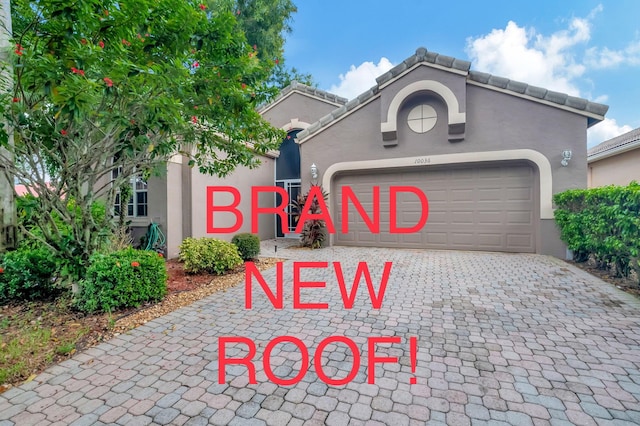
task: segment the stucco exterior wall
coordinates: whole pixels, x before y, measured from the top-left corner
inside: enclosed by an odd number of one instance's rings
[[[627,185],[634,180],[640,183],[640,147],[636,149],[589,163],[588,167],[589,179],[588,187],[596,187],[608,185]]]
[[[287,125],[295,118],[299,121],[310,124],[339,107],[339,104],[333,103],[296,92],[291,92],[286,98],[281,100],[272,106],[267,108],[265,112],[261,115],[276,128],[281,128],[285,127],[288,131]]]
[[[168,202],[166,207],[167,211],[167,225],[164,229],[167,241],[167,246],[166,253],[169,258],[176,258],[179,254],[179,247],[183,239],[183,211],[182,207],[184,202],[183,193],[186,189],[183,184],[182,177],[182,156],[176,156],[167,164],[167,177],[166,194]]]
[[[230,241],[235,233],[246,232],[251,232],[251,187],[256,186],[274,186],[274,170],[275,160],[267,157],[260,157],[261,165],[255,169],[249,169],[245,167],[239,167],[230,175],[223,179],[202,174],[196,169],[192,169],[190,186],[192,205],[188,218],[183,219],[191,221],[192,236],[197,238],[202,237],[212,237]],[[244,216],[243,224],[240,230],[232,233],[223,233],[213,234],[207,233],[206,224],[207,217],[206,186],[231,186],[237,188],[241,195],[241,201],[238,209],[243,212]],[[259,215],[258,234],[261,239],[269,239],[275,236],[273,215]],[[234,225],[236,218],[232,213],[220,212],[214,214],[214,227],[229,227]],[[222,193],[216,193],[214,199],[215,205],[230,205],[233,200],[232,194]],[[272,207],[274,203],[274,195],[265,193],[260,196],[258,202],[260,207]]]
[[[130,222],[131,234],[133,241],[133,245],[137,247],[140,241],[140,238],[146,234],[149,224],[153,222],[158,224],[162,232],[167,236],[168,217],[167,216],[167,184],[168,174],[161,176],[154,176],[148,179],[147,193],[148,201],[147,211],[148,215],[145,217],[129,217]],[[170,252],[165,254],[170,257]]]
[[[430,92],[417,93],[407,98],[398,112],[397,145],[384,147],[380,127],[380,117],[385,117],[383,99],[391,99],[395,93],[410,82],[439,77],[442,71],[421,67],[387,87],[373,100],[307,139],[301,145],[301,161],[303,188],[309,187],[311,177],[306,172],[314,162],[322,175],[332,164],[339,162],[383,159],[390,158],[522,149],[534,150],[545,156],[551,164],[552,194],[572,188],[585,188],[587,183],[586,164],[586,140],[587,118],[574,113],[473,84],[466,84],[466,125],[465,140],[451,143],[448,139],[447,106],[440,97]],[[421,103],[427,103],[436,109],[438,117],[435,127],[427,133],[417,134],[407,127],[407,116],[412,107]],[[565,250],[552,219],[541,219],[538,228],[541,234],[536,251],[564,257]],[[561,166],[562,150],[572,149],[572,159],[568,167]],[[464,76],[452,75],[454,83]]]

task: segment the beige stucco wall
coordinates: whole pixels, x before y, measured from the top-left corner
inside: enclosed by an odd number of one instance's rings
[[[627,185],[634,180],[640,182],[640,147],[636,149],[589,163],[588,167],[589,179],[588,187],[595,187],[609,185]]]
[[[183,228],[182,224],[183,220],[183,194],[184,188],[182,178],[182,156],[176,156],[167,164],[167,174],[166,195],[168,202],[166,207],[167,211],[167,218],[166,222],[168,225],[164,228],[167,241],[167,256],[172,259],[179,256],[179,246],[183,239]]]
[[[466,135],[464,140],[459,142],[448,142],[447,106],[439,97],[430,92],[417,93],[404,102],[398,113],[397,146],[384,147],[380,127],[380,118],[385,116],[381,99],[388,99],[408,83],[425,79],[440,79],[443,71],[421,66],[406,76],[383,89],[392,92],[374,100],[301,143],[303,189],[310,185],[310,177],[305,172],[313,162],[317,165],[322,175],[332,164],[340,162],[383,159],[388,158],[520,149],[532,149],[544,155],[551,165],[552,194],[572,188],[585,188],[587,183],[586,162],[586,140],[587,118],[574,113],[472,84],[466,84]],[[434,107],[438,115],[436,127],[423,135],[412,132],[406,123],[407,116],[412,107],[423,102]],[[552,219],[547,219],[551,224],[539,222],[540,235],[537,247],[538,252],[564,257],[565,250]],[[566,149],[572,149],[573,157],[568,167],[561,167],[562,151]],[[463,79],[466,77],[447,74],[448,79]]]
[[[274,186],[274,170],[275,160],[267,157],[260,157],[261,164],[258,168],[250,169],[243,167],[239,167],[230,175],[223,179],[201,174],[197,169],[193,169],[191,175],[190,196],[193,204],[189,213],[191,221],[192,237],[212,237],[229,240],[238,232],[251,232],[251,187],[256,186]],[[239,208],[245,215],[241,229],[233,233],[208,234],[206,228],[207,211],[206,200],[206,186],[231,186],[237,188],[242,196]],[[274,224],[274,218],[269,215],[260,215],[258,226],[260,239],[269,239],[275,237]],[[235,217],[231,213],[219,212],[214,215],[214,226],[219,227],[231,227],[235,222]],[[221,193],[216,193],[214,201],[217,205],[229,205],[233,200],[231,194]],[[270,194],[262,194],[259,198],[259,207],[272,207],[274,203],[274,196]]]
[[[288,124],[293,120],[310,124],[315,122],[323,116],[329,113],[340,106],[339,104],[329,102],[329,101],[316,98],[310,95],[297,92],[293,92],[285,98],[276,102],[273,106],[267,108],[262,116],[275,127],[288,129]]]

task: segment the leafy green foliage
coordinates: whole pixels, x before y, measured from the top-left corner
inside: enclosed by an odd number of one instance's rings
[[[583,261],[593,256],[601,268],[615,268],[616,274],[628,276],[631,268],[640,273],[640,264],[638,260],[640,256],[640,184],[633,182],[626,187],[610,186],[588,189],[571,190],[555,195],[554,200],[558,208],[555,212],[555,218],[561,232],[561,238],[574,253],[577,260]]]
[[[303,73],[294,68],[288,68],[285,64],[285,59],[283,53],[283,48],[285,40],[285,35],[292,31],[290,24],[292,15],[298,10],[291,0],[223,0],[230,4],[232,9],[236,11],[236,19],[246,35],[248,44],[253,46],[260,60],[272,61],[275,65],[269,78],[269,85],[278,89],[282,89],[290,85],[294,80],[312,87],[317,85],[310,74]],[[216,4],[220,5],[219,0]]]
[[[12,300],[34,300],[51,298],[59,293],[60,289],[56,284],[57,273],[59,266],[53,256],[51,251],[44,248],[32,248],[24,246],[15,251],[7,252],[0,260],[0,302]]]
[[[12,77],[0,79],[0,112],[14,132],[15,143],[10,145],[6,128],[0,128],[0,159],[6,173],[36,192],[40,201],[33,204],[36,227],[23,230],[72,264],[75,260],[84,267],[116,223],[109,218],[96,219],[90,207],[100,198],[111,207],[120,188],[138,173],[145,176],[166,170],[166,160],[179,153],[203,173],[225,176],[241,165],[253,168],[259,164],[257,155],[278,147],[285,134],[260,116],[255,107],[272,99],[278,90],[268,83],[276,60],[261,57],[245,37],[245,30],[262,27],[258,15],[254,25],[240,25],[234,3],[222,0],[206,4],[198,0],[94,0],[79,2],[68,0],[13,0],[12,4],[13,40],[9,63],[1,66],[8,76],[11,65]],[[292,9],[286,0],[266,22],[280,31],[285,29]],[[67,230],[57,226],[58,219],[70,227],[71,240],[65,238]],[[272,49],[281,48],[282,42],[276,37]],[[263,27],[262,39],[269,38],[269,28]],[[68,208],[69,200],[74,200],[75,208]],[[260,6],[254,13],[270,10]]]
[[[151,251],[136,250],[131,247],[123,250],[106,254],[96,254],[91,257],[90,265],[86,272],[86,278],[80,282],[80,288],[75,301],[76,307],[85,312],[94,312],[98,311],[109,312],[123,308],[140,306],[144,302],[161,300],[167,292],[167,274],[164,258],[155,252]]]
[[[326,224],[324,220],[316,219],[309,219],[304,223],[300,237],[302,246],[314,249],[320,248],[325,240],[327,235],[326,228]],[[297,200],[292,203],[293,207],[297,213],[298,220],[302,216],[302,211],[306,204],[312,188],[317,187],[320,191],[326,204],[328,197],[328,193],[322,189],[322,187],[318,185],[312,185],[312,186],[307,193],[298,195]],[[315,196],[309,206],[307,214],[320,214],[322,211],[319,200]]]
[[[235,245],[229,242],[213,238],[186,238],[179,247],[179,260],[184,262],[184,268],[186,272],[194,274],[206,272],[220,275],[242,264],[243,262]]]
[[[65,221],[64,217],[56,212],[47,212],[51,220],[43,220],[42,215],[46,205],[41,198],[30,195],[16,197],[18,223],[24,232],[21,244],[35,249],[42,246],[42,239],[48,241],[48,247],[52,253],[68,253],[73,256],[64,257],[56,255],[56,260],[60,265],[61,277],[75,281],[83,276],[89,261],[82,256],[83,250],[82,244],[74,237],[73,225]],[[93,202],[90,208],[90,215],[93,225],[97,228],[100,224],[104,224],[110,220],[106,213],[106,206],[101,200]],[[90,233],[91,245],[98,249],[105,247],[114,236],[107,227]],[[72,200],[68,200],[65,205],[66,213],[74,216],[78,222],[82,214],[78,205]]]
[[[247,233],[241,233],[233,236],[231,242],[236,246],[241,257],[244,261],[250,260],[255,258],[259,255],[260,251],[260,240],[258,236],[253,234]]]

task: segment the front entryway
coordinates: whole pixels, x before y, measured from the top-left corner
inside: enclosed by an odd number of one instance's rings
[[[276,160],[275,185],[279,187],[284,188],[288,195],[287,218],[286,233],[278,216],[275,216],[276,224],[276,237],[280,238],[285,237],[297,237],[294,231],[297,224],[297,217],[293,207],[292,202],[296,201],[301,189],[300,158],[299,146],[295,141],[296,136],[300,130],[290,130],[279,148],[280,154]],[[275,205],[280,205],[282,198],[278,193],[275,197]]]

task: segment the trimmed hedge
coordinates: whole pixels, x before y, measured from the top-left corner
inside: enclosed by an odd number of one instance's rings
[[[240,255],[242,259],[246,261],[254,259],[259,255],[260,251],[260,240],[258,236],[253,234],[247,233],[235,234],[231,241],[237,248]]]
[[[243,261],[239,254],[236,246],[229,242],[213,238],[208,238],[204,237],[199,239],[193,238],[186,238],[180,246],[179,260],[184,262],[184,268],[186,272],[194,274],[206,272],[220,275],[242,264]]]
[[[45,248],[32,248],[24,246],[15,251],[7,252],[0,260],[0,302],[12,300],[31,300],[46,299],[56,296],[61,290],[56,286],[56,282],[59,265],[51,251]]]
[[[138,307],[144,302],[161,300],[167,292],[167,275],[164,257],[153,251],[136,250],[132,248],[128,248],[107,254],[96,254],[91,257],[90,265],[86,273],[85,279],[81,281],[75,303],[77,308],[85,312],[111,312],[118,309],[130,307]]]
[[[628,276],[631,269],[635,269],[640,277],[640,184],[633,182],[627,186],[610,186],[588,189],[570,190],[554,195],[554,201],[557,206],[555,218],[561,232],[561,238],[574,253],[575,260],[584,261],[593,256],[600,267],[605,268],[615,267],[616,274]]]

